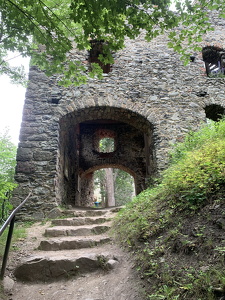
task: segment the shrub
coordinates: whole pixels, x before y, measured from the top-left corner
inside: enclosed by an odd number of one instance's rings
[[[173,149],[170,154],[171,158],[170,162],[173,164],[185,157],[188,152],[191,151],[198,149],[203,145],[211,141],[211,140],[220,139],[225,139],[225,119],[222,119],[222,120],[218,122],[210,121],[208,125],[203,125],[201,129],[200,130],[195,132],[191,131],[185,136],[184,141],[179,143],[175,144]]]
[[[183,157],[178,160],[176,164],[172,164],[164,173],[162,183],[165,195],[168,196],[175,201],[180,201],[184,204],[193,205],[201,204],[205,200],[209,199],[211,194],[220,190],[220,188],[225,184],[225,140],[220,140],[218,139],[208,142],[195,150],[187,152]]]
[[[12,206],[9,201],[9,199],[11,195],[12,190],[16,187],[14,180],[15,167],[16,161],[16,147],[10,140],[10,138],[6,130],[6,132],[2,134],[0,134],[0,223],[4,221],[7,216],[9,211],[12,207]]]

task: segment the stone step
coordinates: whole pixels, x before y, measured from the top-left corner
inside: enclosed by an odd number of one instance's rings
[[[57,226],[46,228],[45,232],[45,236],[51,237],[68,236],[83,236],[96,235],[101,234],[107,232],[110,228],[111,223],[109,222],[105,223],[103,224],[105,225],[86,225],[85,227],[73,226]]]
[[[88,216],[102,216],[107,214],[111,212],[108,210],[87,210],[85,215]]]
[[[115,257],[110,250],[110,244],[108,250],[104,250],[106,248],[96,247],[94,249],[68,250],[60,251],[60,254],[53,251],[43,252],[39,251],[36,256],[31,256],[25,259],[20,265],[15,268],[14,274],[17,279],[25,282],[29,281],[30,282],[47,282],[61,279],[66,278],[73,276],[81,276],[86,273],[93,272],[101,269],[108,270],[113,269],[117,265],[120,258]]]
[[[70,209],[62,211],[62,215],[66,216],[75,217],[99,216],[103,216],[105,215],[117,213],[119,211],[124,207],[122,206],[118,207],[108,208],[99,209],[87,208],[88,209],[78,208]]]
[[[63,211],[63,214],[66,216],[77,217],[94,216],[102,216],[108,213],[110,211],[108,210],[103,210],[89,209],[85,210],[79,209],[75,209],[73,210],[67,210]]]
[[[77,249],[95,247],[95,246],[110,242],[111,241],[110,237],[101,235],[102,236],[85,237],[81,238],[73,237],[62,237],[57,239],[53,238],[55,239],[42,240],[38,248],[39,250],[50,251],[57,251],[62,250]]]
[[[52,220],[52,225],[59,226],[79,226],[91,224],[100,224],[109,221],[109,218],[101,217],[80,217],[78,218],[76,217],[74,218],[56,219]]]

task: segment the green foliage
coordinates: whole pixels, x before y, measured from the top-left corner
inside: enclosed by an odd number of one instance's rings
[[[168,197],[176,206],[196,208],[207,200],[210,200],[211,195],[218,193],[223,186],[225,182],[225,120],[221,120],[220,122],[211,122],[206,126],[197,132],[190,132],[185,139],[184,143],[177,144],[174,151],[172,154],[171,166],[164,172],[161,188],[164,194],[164,197]]]
[[[118,169],[112,169],[113,173],[114,194],[116,202],[116,206],[119,206],[124,205],[129,202],[130,202],[134,194],[134,181],[132,176],[126,172],[122,170]],[[105,202],[107,198],[106,185],[106,178],[105,169],[100,169],[96,171],[95,170],[94,177],[95,189],[99,189],[100,194],[102,203],[106,203]]]
[[[16,146],[10,141],[10,137],[8,135],[7,130],[6,132],[0,135],[0,224],[7,216],[8,212],[12,207],[12,206],[9,201],[9,200],[11,193],[16,186],[15,182],[14,181],[14,176],[16,161]]]
[[[182,276],[177,272],[173,270],[173,273],[165,268],[164,279],[166,284],[162,285],[153,293],[147,298],[153,300],[164,299],[168,300],[183,299],[214,300],[218,299],[212,287],[219,283],[225,278],[224,276],[225,274],[223,270],[218,269],[214,269],[203,271],[198,271],[191,267],[186,269],[186,276]],[[223,290],[223,286],[221,283],[221,290]]]
[[[119,241],[134,253],[143,278],[147,281],[146,288],[149,294],[148,299],[195,299],[202,300],[207,299],[214,300],[218,299],[217,292],[223,297],[225,290],[224,255],[224,244],[217,236],[213,238],[213,232],[209,230],[208,225],[212,225],[216,221],[210,221],[213,215],[205,208],[216,207],[221,210],[215,214],[215,220],[219,218],[219,213],[223,213],[224,207],[225,165],[225,119],[217,123],[212,122],[205,126],[197,132],[190,132],[182,143],[176,145],[172,154],[171,164],[163,174],[161,183],[142,192],[119,213],[114,224],[114,230]],[[197,215],[202,221],[196,222]],[[205,261],[207,255],[212,255]],[[194,218],[195,224],[191,223]]]
[[[32,56],[32,64],[36,64],[49,75],[58,73],[62,74],[61,83],[65,85],[86,83],[88,73],[86,65],[71,56],[69,64],[65,64],[68,54],[75,47],[90,50],[90,39],[105,40],[103,54],[98,58],[104,63],[113,63],[112,52],[123,48],[126,37],[134,39],[144,30],[148,41],[167,30],[172,29],[168,46],[181,53],[183,59],[188,61],[190,53],[200,50],[199,44],[202,34],[213,29],[210,23],[208,10],[214,10],[221,11],[220,17],[224,17],[224,12],[225,5],[223,0],[211,1],[176,1],[177,13],[169,9],[172,1],[168,0],[115,0],[111,1],[105,0],[40,0],[36,1],[30,0],[1,0],[0,5],[0,74],[7,74],[15,81],[21,83],[24,79],[24,73],[22,68],[14,68],[9,64],[8,52],[19,52],[23,57]],[[97,66],[91,71],[90,76],[101,76],[101,69]],[[179,23],[181,29],[178,33],[175,29]]]
[[[172,150],[170,154],[171,156],[171,163],[173,164],[180,160],[180,159],[185,158],[185,155],[190,151],[199,149],[202,145],[207,143],[208,142],[210,143],[211,140],[220,139],[224,139],[225,137],[225,123],[223,120],[219,122],[210,121],[207,126],[203,125],[202,126],[201,130],[195,132],[191,131],[185,136],[184,141],[175,145],[173,151]]]
[[[117,170],[117,174],[115,180],[115,193],[116,205],[119,206],[124,205],[130,201],[131,201],[134,194],[134,180],[132,176],[128,173],[122,170],[118,169]]]
[[[151,234],[155,234],[160,228],[160,224],[154,222],[159,219],[159,215],[158,211],[160,208],[154,200],[158,198],[158,189],[152,189],[150,190],[146,190],[134,198],[132,202],[127,203],[126,207],[119,212],[116,219],[115,224],[117,235],[122,243],[126,244],[130,247],[135,246],[139,240],[144,240]],[[148,221],[151,219],[151,222]]]
[[[113,138],[109,138],[108,137],[100,139],[99,144],[99,152],[108,153],[113,152],[115,149],[114,140]]]
[[[164,174],[162,184],[165,189],[165,195],[169,196],[171,200],[173,199],[175,203],[179,200],[179,204],[190,206],[191,205],[198,205],[210,198],[211,195],[220,190],[220,188],[224,186],[225,182],[225,140],[215,140],[205,144],[198,149],[194,151],[187,153],[185,157],[174,165],[168,168]]]
[[[100,169],[96,171],[95,170],[94,177],[94,188],[98,190],[99,190],[101,198],[101,199],[98,199],[98,201],[101,200],[102,203],[105,203],[106,199],[106,186],[105,171],[104,169]]]
[[[19,240],[24,239],[26,236],[26,230],[24,226],[20,226],[19,224],[15,224],[14,228],[13,233],[11,244],[11,250],[16,249],[15,243]],[[7,228],[1,236],[0,239],[0,258],[1,260],[4,254],[5,246],[7,238],[8,233],[8,229]]]

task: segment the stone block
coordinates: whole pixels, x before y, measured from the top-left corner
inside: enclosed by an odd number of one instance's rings
[[[4,292],[9,293],[12,291],[14,284],[15,283],[13,279],[8,276],[6,276],[5,278],[4,276],[3,283]]]
[[[36,134],[34,135],[29,136],[28,140],[31,141],[45,141],[49,139],[47,134],[37,134],[39,135]]]
[[[17,161],[27,161],[32,160],[33,156],[33,150],[29,148],[25,148],[19,147],[17,151]]]
[[[34,160],[39,161],[48,161],[52,159],[53,157],[53,153],[49,151],[43,151],[39,150],[41,151],[35,151],[33,155],[34,159]]]
[[[16,173],[31,174],[33,174],[35,170],[35,167],[33,163],[32,162],[24,161],[18,161],[17,164],[16,169]]]
[[[51,211],[50,209],[49,213],[45,216],[49,219],[57,218],[61,216],[62,216],[62,211],[57,207],[55,209],[54,207]]]

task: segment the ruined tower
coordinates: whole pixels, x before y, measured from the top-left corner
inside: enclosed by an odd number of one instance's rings
[[[137,194],[146,188],[146,184],[151,177],[165,168],[168,161],[168,152],[172,144],[183,139],[184,135],[191,129],[195,130],[208,119],[217,119],[224,113],[225,103],[225,87],[223,78],[215,75],[218,68],[222,71],[225,21],[219,19],[215,16],[213,20],[216,30],[205,36],[202,44],[203,48],[209,45],[220,45],[216,55],[220,58],[211,63],[207,55],[204,63],[201,51],[192,55],[190,64],[185,67],[177,54],[167,48],[168,36],[160,36],[148,43],[141,35],[136,41],[126,40],[126,48],[115,53],[115,63],[106,69],[102,80],[92,79],[87,84],[76,87],[62,87],[57,84],[57,76],[48,77],[35,67],[30,66],[29,80],[24,107],[17,158],[16,179],[19,185],[14,195],[14,204],[19,203],[32,190],[32,196],[29,202],[22,211],[34,219],[40,219],[51,216],[58,205],[87,206],[93,199],[93,171],[103,167],[116,167],[124,170],[133,175]],[[99,140],[107,136],[114,140],[114,151],[107,153],[102,153],[99,149]],[[92,61],[86,51],[74,50],[73,54],[78,60],[86,61],[87,65]]]

